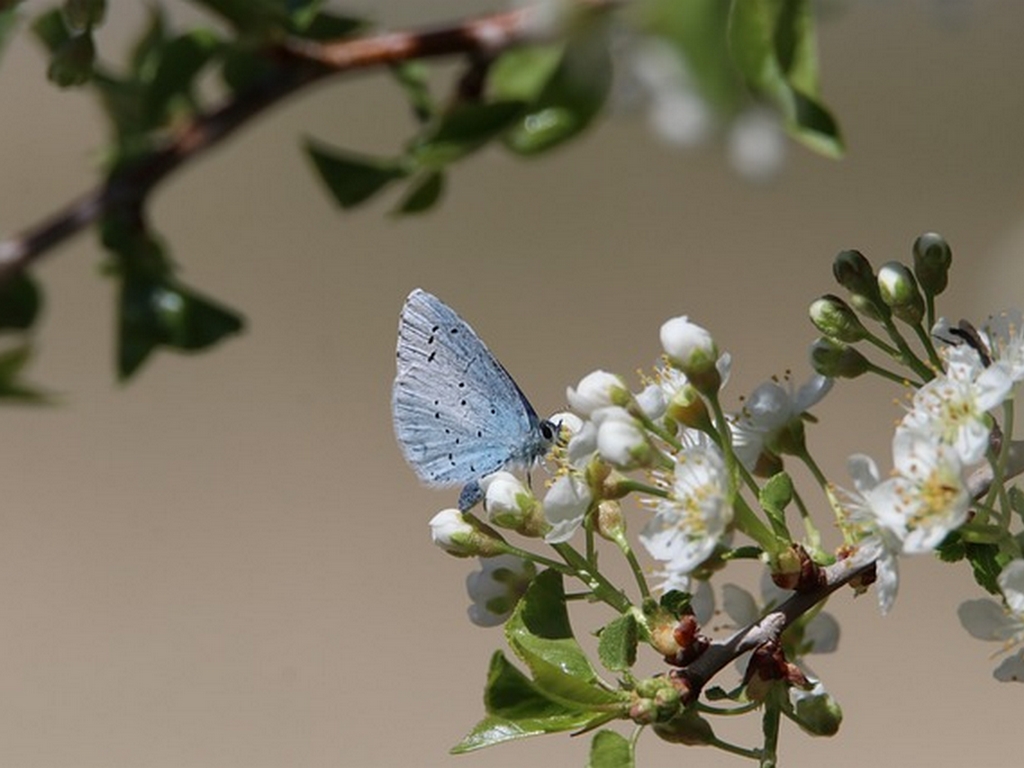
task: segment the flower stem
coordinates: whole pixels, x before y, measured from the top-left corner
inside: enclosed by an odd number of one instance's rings
[[[596,597],[614,608],[621,613],[625,613],[633,606],[623,593],[610,582],[577,551],[567,543],[552,544],[552,546],[573,570],[573,575],[585,583],[593,592]]]

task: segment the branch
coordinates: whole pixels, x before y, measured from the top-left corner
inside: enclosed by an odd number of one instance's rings
[[[784,631],[804,614],[837,590],[860,576],[869,574],[875,565],[875,560],[859,552],[822,570],[822,585],[808,591],[796,593],[778,607],[747,627],[742,628],[726,639],[712,642],[701,655],[685,667],[673,673],[676,684],[682,686],[687,701],[695,700],[705,686],[717,673],[742,654],[778,640]],[[968,477],[967,486],[972,499],[978,500],[986,495],[994,479],[993,467],[987,462]],[[1009,445],[1004,480],[1024,474],[1024,441],[1014,441]]]
[[[383,33],[325,43],[294,39],[266,52],[279,66],[277,73],[258,87],[239,93],[209,111],[198,113],[176,131],[172,140],[126,167],[114,170],[106,180],[41,221],[0,242],[0,285],[22,272],[50,250],[119,207],[141,209],[152,190],[171,173],[208,150],[278,101],[327,76],[390,65],[411,60],[468,54],[492,56],[498,52],[552,35],[551,25],[544,24],[541,8],[527,8],[491,15],[440,28]],[[579,0],[579,6],[595,12],[618,6],[623,0]]]

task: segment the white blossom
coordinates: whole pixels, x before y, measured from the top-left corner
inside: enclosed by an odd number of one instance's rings
[[[942,348],[947,371],[921,387],[914,395],[910,410],[903,419],[902,426],[934,435],[944,443],[953,447],[962,461],[967,464],[974,464],[983,458],[988,447],[990,429],[988,411],[1002,403],[1012,388],[1009,365],[999,362],[985,367],[976,351],[965,345]]]
[[[462,513],[458,509],[450,508],[441,511],[432,518],[429,523],[433,543],[451,554],[461,555],[466,553],[465,545],[468,537],[474,535],[474,528],[464,520]]]
[[[583,417],[590,417],[595,410],[615,405],[622,399],[629,397],[628,389],[620,377],[614,374],[601,370],[595,370],[581,379],[576,388],[567,387],[567,398],[571,407]]]
[[[689,573],[711,555],[718,543],[727,532],[733,514],[728,477],[723,457],[717,448],[706,438],[698,444],[684,449],[677,455],[671,476],[665,482],[671,492],[669,498],[652,502],[656,512],[639,536],[640,540],[654,558],[666,563],[666,570],[683,574]]]
[[[555,479],[543,500],[543,509],[546,520],[553,527],[545,536],[545,541],[552,544],[565,542],[570,539],[581,524],[592,500],[592,495],[588,486],[583,480],[571,474],[564,474]]]
[[[467,591],[472,602],[468,609],[469,618],[476,625],[486,627],[495,626],[504,622],[511,614],[520,598],[536,574],[536,568],[533,564],[513,555],[501,555],[494,557],[481,559],[481,570],[472,572],[467,576],[466,583]]]
[[[753,470],[765,448],[770,450],[775,438],[792,422],[823,399],[831,389],[834,380],[816,373],[805,384],[794,390],[792,382],[787,376],[784,387],[775,381],[767,381],[758,386],[745,401],[742,411],[733,418],[730,425],[733,436],[733,448],[738,459],[749,470]]]
[[[1008,310],[989,318],[982,331],[987,341],[993,359],[1005,365],[1013,382],[1018,382],[1024,379],[1024,318],[1019,310]]]

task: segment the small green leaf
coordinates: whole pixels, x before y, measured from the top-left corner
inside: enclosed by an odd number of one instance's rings
[[[818,152],[833,157],[842,156],[844,149],[837,122],[819,101],[818,69],[813,9],[809,0],[733,0],[729,23],[729,48],[736,66],[751,85],[775,104],[785,120],[787,129],[793,137]]]
[[[240,93],[248,90],[267,80],[275,70],[274,64],[263,54],[259,48],[244,39],[225,48],[222,54],[221,76],[226,85],[235,93]]]
[[[537,99],[556,71],[564,53],[564,44],[552,44],[510,49],[501,55],[493,64],[488,75],[488,93],[495,100],[532,102]]]
[[[185,351],[194,351],[208,347],[225,337],[239,332],[243,325],[242,318],[235,312],[179,284],[171,278],[155,279],[147,275],[130,273],[123,278],[121,287],[118,360],[118,375],[124,381],[134,374],[157,347],[164,346]]]
[[[21,380],[21,373],[33,355],[33,348],[30,342],[25,342],[0,352],[0,399],[11,400],[28,404],[45,404],[51,401],[50,396],[33,386]]]
[[[511,720],[533,719],[540,720],[552,717],[562,717],[587,712],[588,718],[592,713],[580,708],[573,708],[557,702],[544,695],[526,676],[509,662],[502,652],[498,651],[492,656],[484,698],[485,710],[488,714]]]
[[[599,638],[598,655],[603,665],[610,671],[621,672],[630,669],[636,661],[639,630],[635,617],[629,612],[616,618],[602,629]]]
[[[485,103],[459,103],[438,116],[426,129],[425,133],[415,141],[408,154],[422,167],[439,169],[479,149],[509,127],[521,114],[523,106],[520,102],[502,102]]]
[[[506,638],[514,652],[531,670],[536,686],[548,697],[571,706],[604,708],[621,702],[626,694],[615,693],[602,686],[596,673],[574,637],[569,623],[561,577],[557,572],[549,570],[543,572],[533,581],[505,626]]]
[[[171,40],[162,47],[159,60],[151,79],[146,85],[143,106],[143,118],[149,124],[154,126],[162,124],[175,99],[182,96],[190,100],[194,81],[204,67],[219,49],[220,43],[216,35],[207,30],[199,29]]]
[[[309,140],[305,148],[321,178],[339,205],[346,209],[360,205],[393,181],[408,176],[408,170],[399,162],[359,155],[332,148]]]
[[[546,734],[584,729],[608,719],[603,715],[590,713],[582,713],[575,715],[568,715],[559,718],[511,720],[491,715],[480,721],[466,737],[449,751],[453,754],[462,754],[504,742]]]
[[[668,611],[677,618],[681,617],[685,613],[689,613],[692,600],[692,595],[689,593],[673,589],[664,593],[661,597],[659,603],[661,607]]]
[[[970,542],[965,542],[965,554],[971,565],[974,578],[976,582],[992,595],[1000,595],[1001,591],[998,582],[998,577],[1004,566],[1007,558],[1000,556],[999,546],[995,544],[982,544]]]
[[[788,540],[792,539],[786,521],[785,509],[792,500],[794,491],[792,480],[786,472],[779,472],[769,479],[759,493],[759,501],[760,505],[767,515],[774,533],[781,538]]]
[[[71,36],[64,21],[62,13],[59,9],[54,8],[36,18],[31,27],[33,33],[36,37],[52,55],[65,45]]]
[[[445,181],[445,174],[441,171],[431,171],[413,180],[407,193],[395,212],[399,214],[415,214],[427,211],[437,203],[443,193]]]
[[[607,19],[593,18],[585,21],[565,45],[559,64],[535,99],[504,138],[506,146],[516,153],[530,155],[546,151],[571,138],[586,128],[601,110],[610,91],[613,73]]]
[[[428,79],[429,70],[421,61],[406,61],[394,65],[389,69],[404,91],[418,121],[424,124],[434,116],[436,109],[433,98],[430,93]]]
[[[592,739],[587,768],[633,768],[634,763],[633,743],[615,731],[601,730]]]
[[[25,330],[32,326],[38,314],[41,304],[41,294],[35,282],[26,273],[17,273],[0,286],[0,330],[6,329]]]

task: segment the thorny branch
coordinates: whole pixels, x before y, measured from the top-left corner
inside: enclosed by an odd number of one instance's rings
[[[117,208],[140,210],[153,189],[171,173],[219,143],[269,107],[309,85],[328,76],[390,65],[415,59],[462,55],[490,57],[501,51],[543,38],[553,30],[543,23],[542,9],[527,7],[438,28],[381,33],[324,43],[295,39],[268,50],[267,55],[278,65],[273,76],[253,89],[234,95],[218,106],[197,114],[177,130],[168,142],[127,167],[115,169],[104,181],[51,215],[0,242],[0,285],[23,271],[49,251]],[[579,5],[595,11],[617,7],[623,0],[580,0]]]

